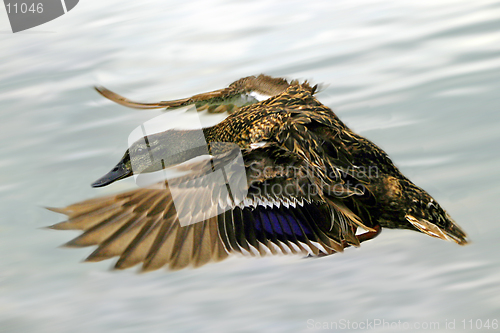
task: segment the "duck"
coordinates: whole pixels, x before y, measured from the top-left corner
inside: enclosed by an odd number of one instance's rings
[[[92,183],[92,187],[102,187],[128,177],[139,177],[173,169],[181,173],[125,192],[87,200],[61,208],[47,208],[68,218],[50,227],[59,230],[81,230],[81,234],[67,243],[67,247],[98,246],[85,260],[92,262],[116,258],[113,269],[125,269],[139,265],[142,273],[163,268],[175,270],[221,261],[232,255],[259,256],[289,254],[317,257],[328,256],[377,237],[383,228],[413,230],[433,237],[463,245],[468,243],[466,234],[432,196],[405,177],[381,148],[348,128],[331,109],[315,99],[319,85],[263,75],[241,78],[225,88],[182,99],[149,103],[134,102],[103,87],[95,87],[99,94],[121,105],[138,109],[162,109],[166,111],[191,106],[208,113],[227,113],[226,118],[215,125],[198,129],[172,129],[144,136],[130,145],[117,165],[108,173]]]

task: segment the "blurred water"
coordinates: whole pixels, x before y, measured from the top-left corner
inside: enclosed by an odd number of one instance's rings
[[[500,320],[500,261],[498,257],[499,145],[500,97],[500,1],[408,1],[338,0],[334,2],[228,1],[84,1],[63,17],[25,32],[11,34],[5,11],[0,11],[0,153],[0,206],[0,332],[311,332],[313,324],[372,321],[407,322],[416,331],[415,325],[438,322],[425,331],[447,331],[446,322],[456,321],[455,331],[463,331],[463,324]],[[60,206],[134,186],[130,180],[102,189],[91,189],[89,184],[113,167],[127,147],[127,136],[137,125],[160,114],[156,111],[133,111],[104,100],[90,88],[97,83],[137,100],[175,99],[225,86],[239,77],[261,73],[326,83],[318,98],[333,109],[351,128],[383,147],[408,177],[431,193],[469,234],[473,244],[461,247],[409,231],[385,231],[375,240],[339,255],[314,260],[286,257],[255,259],[235,258],[195,270],[138,275],[133,271],[109,272],[110,263],[78,264],[92,249],[64,250],[55,247],[77,235],[72,232],[55,232],[39,228],[63,219],[42,206]],[[350,328],[349,331],[391,331],[386,327]]]

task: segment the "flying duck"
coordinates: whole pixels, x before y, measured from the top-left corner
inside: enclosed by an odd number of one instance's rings
[[[62,208],[48,208],[67,216],[67,221],[56,224],[50,228],[83,230],[82,234],[64,245],[71,247],[98,246],[85,261],[98,261],[118,257],[113,268],[124,269],[140,264],[143,272],[165,267],[176,270],[222,260],[234,253],[256,256],[271,254],[299,254],[311,256],[329,255],[374,238],[385,228],[409,229],[462,245],[467,243],[466,234],[428,193],[414,184],[399,171],[384,151],[370,141],[350,130],[333,112],[314,97],[318,86],[262,75],[241,78],[225,88],[183,99],[153,103],[136,103],[100,86],[95,89],[103,96],[124,106],[141,109],[172,109],[193,105],[200,111],[205,110],[209,113],[228,112],[228,116],[218,124],[197,130],[172,129],[143,137],[130,145],[120,162],[108,173],[93,183],[93,187],[105,186],[124,178],[174,169],[182,173],[124,193],[84,201]]]

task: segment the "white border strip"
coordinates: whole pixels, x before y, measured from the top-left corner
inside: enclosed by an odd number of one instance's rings
[[[65,0],[61,0],[62,5],[65,15],[67,12],[67,8],[66,7]]]

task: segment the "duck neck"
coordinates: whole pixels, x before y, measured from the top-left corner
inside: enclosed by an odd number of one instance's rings
[[[157,156],[161,156],[164,160],[162,168],[182,163],[196,157],[203,155],[218,155],[234,148],[238,146],[221,138],[218,134],[221,131],[214,127],[207,127],[207,128],[191,130],[169,130],[161,134],[162,144]],[[157,165],[155,169],[161,166]],[[154,140],[156,138],[150,137]]]
[[[169,161],[170,159],[170,165],[181,163],[199,156],[209,154],[209,146],[208,144],[210,139],[206,137],[205,131],[197,129],[195,130],[170,130],[166,132],[168,134],[164,137],[167,139],[165,148],[170,154]]]

